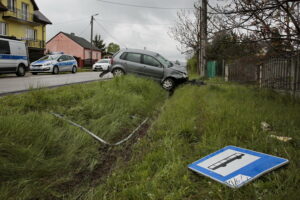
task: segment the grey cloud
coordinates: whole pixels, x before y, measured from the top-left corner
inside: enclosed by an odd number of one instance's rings
[[[171,25],[168,24],[173,24],[176,19],[176,10],[164,10],[148,9],[113,5],[100,2],[96,0],[88,0],[84,1],[80,0],[55,0],[49,1],[41,0],[37,0],[40,10],[53,22],[53,26],[47,26],[47,39],[49,39],[60,31],[69,32],[67,33],[73,32],[89,40],[90,36],[90,29],[89,24],[91,15],[97,13],[100,15],[96,17],[97,22],[94,26],[94,33],[100,34],[106,43],[113,42],[119,43],[118,41],[130,48],[145,48],[158,52],[165,56],[169,59],[173,60],[177,59],[181,60],[185,60],[185,56],[180,53],[176,47],[179,44],[175,41],[167,34]],[[194,0],[111,0],[107,1],[120,2],[131,4],[162,7],[193,7]],[[110,34],[106,33],[98,24],[99,22]],[[118,40],[117,42],[114,38]]]

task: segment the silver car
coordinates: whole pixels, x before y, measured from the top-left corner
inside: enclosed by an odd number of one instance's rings
[[[109,66],[109,71],[113,73],[114,76],[120,76],[128,73],[131,74],[135,74],[141,76],[149,77],[160,82],[163,88],[167,90],[172,90],[176,85],[176,84],[184,82],[188,80],[188,76],[186,67],[181,66],[171,62],[166,59],[159,54],[154,52],[143,50],[130,49],[126,49],[120,51],[113,56],[112,62],[110,68]]]

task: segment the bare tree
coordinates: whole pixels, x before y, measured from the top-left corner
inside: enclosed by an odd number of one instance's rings
[[[246,34],[248,33],[255,36],[254,42],[258,42],[262,41],[267,42],[270,47],[277,52],[284,51],[292,51],[299,50],[300,44],[300,19],[299,21],[300,12],[299,7],[300,1],[292,0],[220,0],[221,2],[218,6],[214,7],[210,6],[215,17],[211,18],[219,19],[213,21],[215,27],[224,30],[232,30],[239,34]]]

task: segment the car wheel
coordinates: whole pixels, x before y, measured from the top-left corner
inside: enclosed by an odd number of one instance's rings
[[[32,75],[37,75],[37,73],[36,72],[32,72]]]
[[[75,66],[73,66],[72,71],[72,73],[76,73],[77,71],[77,67]]]
[[[170,78],[165,79],[162,83],[162,87],[166,90],[170,91],[171,90],[175,87],[175,83],[174,79]]]
[[[26,72],[25,70],[25,66],[21,64],[22,65],[18,65],[20,66],[18,67],[16,75],[22,77],[20,76],[25,76]]]
[[[124,75],[125,73],[122,69],[116,68],[118,69],[114,69],[112,72],[114,76],[115,77],[119,77]]]
[[[59,72],[59,70],[57,66],[54,66],[53,70],[53,74],[58,74]]]

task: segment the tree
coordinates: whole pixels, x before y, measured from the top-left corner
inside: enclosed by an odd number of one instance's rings
[[[253,37],[251,41],[254,42],[260,42],[262,41],[268,45],[270,50],[276,51],[279,53],[289,51],[295,51],[299,50],[300,44],[300,2],[295,0],[254,0],[256,1],[248,0],[223,0],[223,5],[215,7],[210,6],[214,13],[214,18],[219,20],[214,20],[216,26],[223,30],[231,30],[238,34],[250,33]]]
[[[113,43],[109,43],[108,48],[107,46],[107,51],[111,53],[115,53],[119,51],[120,50],[120,46],[117,44]]]
[[[94,39],[93,42],[94,46],[95,46],[101,50],[101,52],[105,52],[106,46],[106,45],[102,39],[101,40],[101,36],[100,34],[98,35],[96,34]]]

